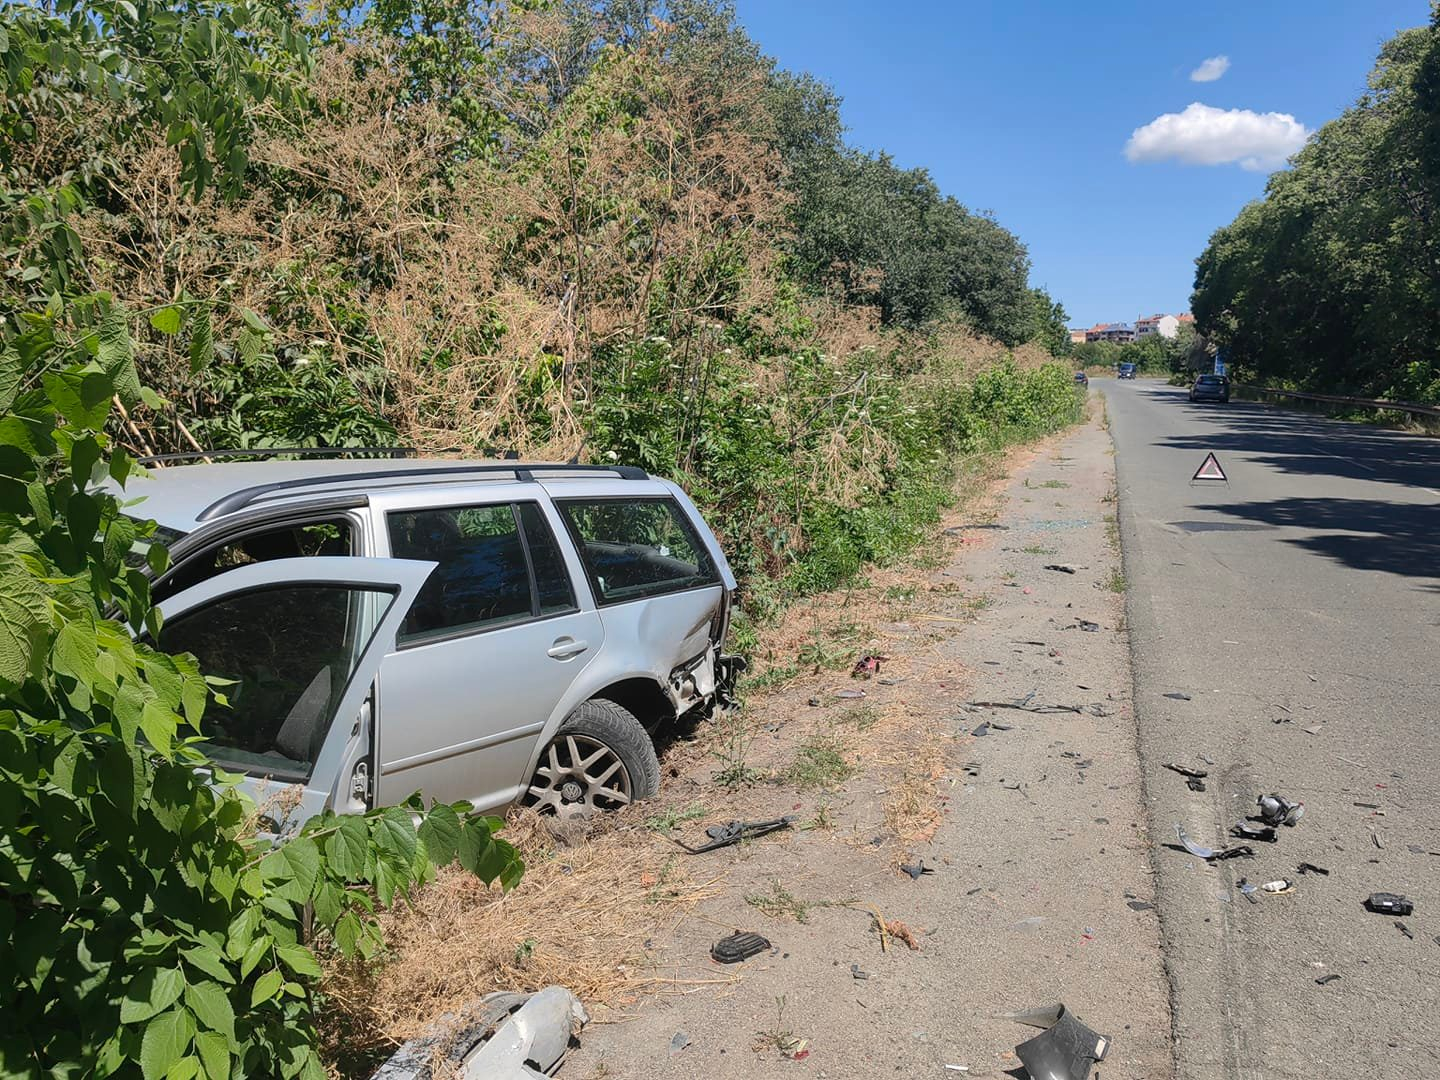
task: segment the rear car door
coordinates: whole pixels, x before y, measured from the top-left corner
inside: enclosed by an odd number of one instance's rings
[[[371,733],[369,701],[376,672],[434,563],[345,557],[282,559],[245,565],[211,577],[162,601],[163,628],[155,644],[164,652],[195,654],[204,674],[232,680],[222,691],[228,703],[211,703],[201,724],[206,753],[220,766],[245,775],[244,785],[260,807],[266,830],[284,835],[327,807],[343,812],[366,809]]]
[[[590,589],[605,621],[609,664],[619,677],[648,675],[669,688],[677,705],[709,696],[714,690],[718,646],[724,635],[728,594],[735,582],[717,544],[697,523],[698,513],[682,494],[659,485],[637,492],[635,483],[589,484],[585,495],[571,495],[557,482],[551,485],[556,507],[583,562]]]
[[[383,662],[379,683],[378,797],[382,803],[399,802],[417,790],[446,801],[468,800],[481,811],[505,805],[520,796],[545,727],[567,706],[566,695],[600,650],[605,631],[595,608],[573,583],[579,566],[558,540],[559,521],[534,484],[493,483],[424,492],[422,506],[412,494],[375,495],[371,501],[377,547],[394,557],[434,561],[438,567],[400,628],[394,650]]]

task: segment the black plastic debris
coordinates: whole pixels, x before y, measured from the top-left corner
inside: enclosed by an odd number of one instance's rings
[[[1206,786],[1203,779],[1196,777],[1189,777],[1186,782],[1187,787],[1192,791],[1201,792],[1206,791]]]
[[[755,933],[737,931],[718,941],[712,946],[711,955],[715,961],[725,964],[741,962],[771,948],[771,944],[769,940]]]
[[[704,853],[737,843],[742,840],[755,838],[780,830],[788,828],[798,819],[791,814],[780,818],[753,822],[732,821],[724,825],[711,826],[705,831],[710,841],[697,847],[691,847],[678,839],[672,838],[676,844],[692,854]]]
[[[868,980],[869,976],[867,972],[860,969],[857,963],[852,963],[850,969],[853,979],[859,981]]]
[[[1137,899],[1128,901],[1127,906],[1133,910],[1139,912],[1154,910],[1155,904]]]
[[[926,867],[922,859],[913,864],[900,864],[898,868],[903,872],[909,875],[912,879],[917,880],[922,876],[934,874],[934,870],[930,867]]]
[[[971,734],[975,736],[987,736],[990,732],[990,724],[987,722],[983,722],[972,730]]]
[[[1384,892],[1377,892],[1370,895],[1363,904],[1371,913],[1406,916],[1413,913],[1413,902],[1403,895]]]
[[[1291,802],[1276,792],[1256,798],[1260,817],[1265,824],[1273,826],[1294,826],[1303,816],[1305,811],[1303,802]]]
[[[1101,628],[1097,622],[1081,619],[1078,624],[1081,631],[1088,632],[1098,632]]]
[[[1013,725],[1007,724],[997,721],[992,720],[988,722],[991,729],[995,731],[1001,731],[1001,732],[1013,730]]]
[[[1111,1038],[1091,1030],[1061,1004],[1022,1012],[1005,1014],[1000,1017],[1047,1030],[1015,1047],[1015,1052],[1028,1073],[1035,1080],[1088,1080],[1094,1065],[1104,1060],[1111,1044]]]
[[[1277,841],[1277,834],[1274,826],[1262,825],[1247,821],[1237,823],[1231,827],[1231,834],[1239,838],[1273,843]]]
[[[1192,699],[1191,695],[1179,692],[1171,692],[1163,695],[1164,697],[1175,700],[1184,701],[1191,701]]]
[[[1308,862],[1301,862],[1297,868],[1297,872],[1303,875],[1309,873],[1313,873],[1325,876],[1329,875],[1329,870]]]
[[[1338,974],[1331,973],[1321,976],[1315,980],[1316,984],[1322,986],[1326,985],[1341,978]]]
[[[1407,939],[1414,940],[1415,936],[1405,923],[1397,919],[1394,922],[1394,926],[1401,931]]]
[[[1077,570],[1073,567],[1062,564],[1046,564],[1043,569],[1074,575]]]

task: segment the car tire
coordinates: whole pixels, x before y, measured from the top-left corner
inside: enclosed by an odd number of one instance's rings
[[[660,771],[654,744],[634,714],[613,701],[596,698],[582,703],[564,720],[555,736],[543,751],[522,801],[524,805],[563,817],[589,816],[597,811],[618,809],[633,802],[653,797],[659,790]]]

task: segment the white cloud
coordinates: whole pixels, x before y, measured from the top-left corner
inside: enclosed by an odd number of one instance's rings
[[[1191,81],[1204,83],[1218,80],[1228,71],[1230,64],[1228,56],[1222,55],[1205,59],[1196,69],[1191,72],[1189,77]]]
[[[1125,147],[1125,156],[1132,162],[1149,162],[1173,159],[1184,164],[1211,166],[1238,163],[1244,170],[1271,171],[1282,166],[1287,158],[1303,146],[1310,133],[1291,115],[1277,112],[1259,113],[1246,109],[1224,110],[1198,103],[1191,103],[1182,113],[1167,113],[1134,130]]]

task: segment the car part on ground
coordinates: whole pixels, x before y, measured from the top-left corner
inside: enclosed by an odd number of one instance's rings
[[[794,815],[754,822],[732,821],[724,825],[709,826],[705,832],[710,838],[709,842],[693,848],[677,838],[671,838],[675,843],[689,853],[696,854],[704,853],[738,843],[742,840],[753,839],[777,831],[789,828],[797,819]]]
[[[1217,860],[1223,860],[1236,857],[1248,857],[1253,855],[1253,850],[1247,845],[1238,845],[1233,847],[1221,849],[1213,849],[1197,844],[1189,838],[1184,829],[1182,824],[1176,822],[1175,829],[1178,840],[1185,850],[1191,854],[1208,861]]]
[[[428,1034],[406,1043],[372,1076],[371,1080],[437,1080],[454,1077],[464,1080],[535,1080],[554,1074],[576,1035],[590,1019],[578,999],[567,989],[553,985],[534,994],[496,993],[488,995],[462,1015],[443,1018]]]
[[[1015,1051],[1032,1080],[1088,1080],[1093,1066],[1104,1059],[1111,1045],[1111,1038],[1091,1030],[1061,1003],[1052,1006],[997,1015],[997,1019],[1007,1019],[1030,1026],[1046,1028],[1041,1034],[1015,1047]]]
[[[737,931],[717,941],[712,947],[711,956],[715,961],[724,964],[730,964],[740,962],[772,948],[770,940],[756,933]]]
[[[632,713],[610,700],[593,699],[580,705],[565,721],[543,753],[522,804],[562,816],[587,816],[599,810],[616,810],[635,801],[653,797],[659,790],[659,766],[652,740]]]
[[[1277,793],[1257,797],[1259,815],[1266,825],[1275,826],[1283,825],[1293,827],[1303,817],[1305,810],[1303,802],[1291,802]]]
[[[1394,915],[1409,915],[1413,913],[1413,902],[1403,895],[1385,892],[1378,892],[1370,895],[1363,904],[1371,913]]]

